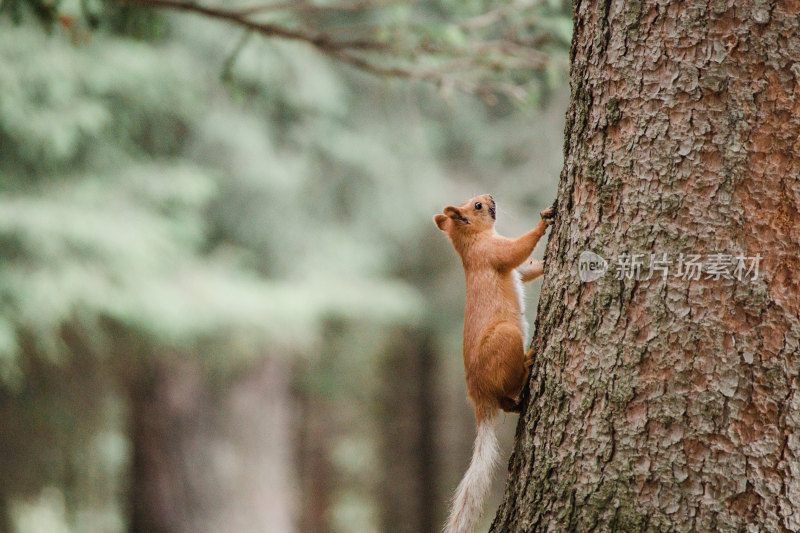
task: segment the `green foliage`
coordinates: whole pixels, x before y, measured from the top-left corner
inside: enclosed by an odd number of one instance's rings
[[[492,103],[500,98],[539,103],[542,94],[557,84],[552,71],[564,68],[571,35],[570,4],[562,0],[519,0],[514,2],[429,0],[420,2],[384,1],[354,3],[304,2],[232,2],[217,0],[194,2],[186,0],[135,0],[101,3],[94,1],[43,2],[39,0],[16,0],[7,7],[13,19],[19,21],[21,12],[32,13],[51,31],[57,21],[77,41],[87,38],[89,29],[101,27],[145,39],[165,37],[170,28],[161,14],[169,10],[193,13],[239,26],[262,36],[303,42],[325,55],[375,75],[424,80],[448,91],[455,90],[480,95]]]
[[[367,203],[370,191],[354,187],[354,196],[337,194],[341,180],[313,183],[313,174],[326,171],[324,159],[344,162],[347,150],[355,154],[357,138],[346,148],[313,145],[313,139],[295,139],[320,155],[320,162],[304,161],[297,144],[292,151],[277,145],[264,123],[253,120],[245,111],[222,107],[203,116],[201,86],[191,80],[199,73],[213,74],[185,49],[149,46],[105,37],[76,50],[54,36],[41,43],[30,29],[6,27],[3,33],[4,67],[0,77],[5,96],[0,107],[0,128],[7,143],[3,181],[12,193],[3,198],[0,213],[0,241],[10,261],[3,264],[1,281],[9,316],[8,322],[45,338],[76,313],[110,318],[164,339],[183,340],[220,328],[229,332],[238,323],[251,329],[259,315],[275,326],[265,339],[273,343],[281,332],[313,329],[314,318],[338,312],[358,309],[360,299],[348,294],[297,299],[287,308],[282,292],[300,290],[312,294],[327,282],[359,294],[365,267],[377,264],[381,251],[350,245],[346,235],[357,204]],[[316,113],[331,112],[334,100],[329,89],[315,92],[288,91],[289,100],[277,104],[300,115],[324,94]],[[402,290],[388,293],[387,314],[394,316],[411,302]],[[320,64],[315,79],[297,76],[298,87],[336,87],[329,73],[327,83],[320,76],[325,66]],[[276,280],[266,284],[255,277],[259,270]],[[309,216],[313,212],[335,217],[334,223]],[[3,343],[9,350],[16,344],[10,332]],[[349,280],[339,280],[329,272],[350,273]],[[318,229],[319,234],[313,242],[302,237]],[[262,84],[288,83],[268,76]],[[372,313],[378,312],[371,299],[363,304]],[[329,195],[311,190],[328,186]],[[289,327],[293,316],[298,318],[297,327]],[[346,265],[334,265],[343,256]],[[241,263],[251,253],[255,259]]]
[[[317,345],[323,321],[339,315],[373,324],[410,319],[420,299],[407,285],[342,264],[336,274],[326,268],[342,256],[335,242],[350,243],[344,223],[328,224],[328,213],[303,195],[313,189],[311,166],[302,160],[299,144],[289,151],[275,144],[247,109],[233,109],[218,84],[214,96],[197,83],[197,75],[216,80],[216,67],[188,47],[154,46],[97,34],[90,43],[74,47],[59,34],[42,39],[39,29],[4,24],[0,33],[2,100],[0,104],[0,175],[5,193],[0,200],[0,301],[0,393],[4,421],[19,420],[22,424],[8,427],[4,439],[25,442],[37,433],[67,450],[62,460],[51,462],[49,447],[16,451],[15,458],[37,475],[27,493],[36,494],[36,484],[64,485],[68,499],[89,497],[62,484],[70,468],[86,470],[79,451],[101,431],[119,432],[121,419],[78,418],[81,402],[96,402],[115,393],[94,388],[40,387],[80,361],[79,369],[105,364],[125,369],[119,380],[148,370],[144,355],[170,347],[195,350],[217,366],[237,366],[262,355],[268,345],[272,353],[311,351]],[[210,337],[228,341],[235,350],[206,352],[196,347]],[[4,470],[4,495],[24,476]],[[303,261],[303,252],[323,248],[333,253],[318,252],[315,267]],[[310,106],[314,96],[291,93],[296,106]],[[105,483],[119,477],[121,465],[107,464]],[[316,243],[308,238],[316,226],[325,227]],[[77,341],[65,340],[65,330],[76,332]],[[119,330],[130,339],[120,346]],[[74,341],[83,347],[77,360]],[[207,106],[223,96],[212,112]],[[363,263],[376,263],[367,253]]]
[[[120,498],[131,444],[126,433],[125,388],[148,371],[153,360],[178,352],[192,354],[223,375],[244,368],[263,356],[302,359],[298,384],[310,394],[338,402],[343,431],[332,438],[331,453],[347,477],[375,484],[374,462],[352,460],[374,441],[374,426],[360,424],[379,395],[382,359],[398,325],[421,324],[441,334],[443,345],[457,346],[461,322],[461,268],[430,220],[444,205],[490,189],[500,202],[501,233],[520,233],[550,200],[550,190],[560,162],[542,129],[529,121],[553,120],[498,101],[494,108],[458,94],[443,101],[430,85],[375,80],[331,61],[304,44],[243,37],[240,30],[203,18],[165,17],[157,12],[127,9],[104,2],[7,2],[1,7],[16,23],[0,19],[0,402],[1,448],[16,460],[0,462],[0,496],[17,501],[16,516],[75,530],[122,531],[125,505]],[[383,35],[412,51],[419,46],[467,51],[475,34],[447,20],[481,15],[486,2],[397,4],[363,14],[323,13],[315,27],[327,31],[343,20],[378,24]],[[334,515],[373,522],[367,489],[349,484]],[[521,39],[531,27],[499,2],[502,25]],[[556,14],[560,5],[533,6]]]

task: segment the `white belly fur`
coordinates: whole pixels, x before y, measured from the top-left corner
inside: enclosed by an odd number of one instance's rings
[[[527,345],[529,341],[528,336],[528,324],[525,318],[525,309],[524,288],[520,273],[516,268],[513,272],[512,277],[517,295],[520,312],[520,326],[523,333],[523,344],[527,351]]]

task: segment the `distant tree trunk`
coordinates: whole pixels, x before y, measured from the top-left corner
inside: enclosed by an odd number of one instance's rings
[[[188,531],[192,512],[202,507],[203,502],[194,485],[190,483],[192,457],[187,457],[188,441],[198,433],[204,415],[203,380],[199,365],[187,359],[170,361],[160,360],[134,384],[131,394],[131,408],[133,457],[130,493],[131,501],[130,533],[176,533]]]
[[[545,276],[536,320],[535,357],[528,396],[519,424],[505,497],[491,531],[800,531],[800,164],[800,3],[785,1],[614,1],[575,2],[570,105],[567,118],[564,168],[559,187],[558,219],[548,244]],[[579,255],[588,249],[608,260],[608,271],[595,282],[583,282],[578,275]],[[737,257],[760,257],[759,274],[736,272]],[[687,279],[688,260],[705,266],[699,279]],[[630,268],[633,254],[643,254],[639,277]],[[650,253],[665,262],[649,277]]]
[[[244,375],[214,383],[198,358],[165,356],[158,359],[147,376],[134,385],[131,392],[133,459],[130,493],[131,509],[130,533],[215,533],[221,531],[235,531],[239,533],[294,533],[296,504],[291,482],[294,472],[291,389],[290,375],[285,363],[267,360],[255,365]]]
[[[386,366],[387,377],[382,381],[387,384],[383,405],[383,412],[379,419],[383,422],[381,447],[385,478],[382,484],[382,507],[384,511],[384,531],[396,533],[432,533],[437,531],[441,525],[437,522],[436,459],[438,454],[434,437],[437,403],[435,396],[436,388],[436,354],[430,334],[415,328],[408,328],[401,333]]]
[[[330,426],[333,417],[329,403],[315,393],[301,388],[297,393],[297,400],[300,407],[300,416],[302,420],[297,437],[300,504],[300,530],[304,533],[325,533],[329,531],[329,512],[332,496],[335,489],[335,469],[330,459],[329,442],[333,431]]]
[[[7,497],[6,497],[4,493],[0,492],[0,531],[8,532],[12,531],[11,526],[12,526]]]

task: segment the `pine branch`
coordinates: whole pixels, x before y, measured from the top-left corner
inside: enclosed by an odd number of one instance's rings
[[[341,49],[385,51],[389,49],[388,45],[378,41],[361,39],[337,41],[333,40],[326,34],[309,32],[287,28],[283,26],[271,23],[255,21],[248,18],[255,8],[250,8],[243,10],[229,10],[210,7],[195,3],[184,2],[177,0],[124,0],[123,4],[129,7],[149,7],[196,13],[205,16],[230,22],[266,37],[277,38],[306,42],[326,53],[331,53]]]
[[[193,13],[237,25],[248,31],[269,38],[277,38],[306,43],[325,55],[365,72],[381,77],[420,80],[438,85],[442,91],[457,90],[479,95],[488,100],[494,99],[493,94],[501,94],[515,100],[525,100],[527,89],[524,85],[510,81],[498,81],[498,72],[521,70],[530,72],[544,70],[549,60],[547,54],[512,39],[485,40],[477,37],[465,44],[458,45],[426,37],[425,29],[405,24],[416,40],[410,45],[400,46],[401,39],[385,38],[340,38],[331,33],[305,28],[296,28],[263,20],[257,16],[270,12],[305,13],[364,11],[383,8],[390,4],[365,0],[321,5],[305,2],[291,2],[281,1],[245,7],[220,8],[194,2],[178,0],[120,0],[127,7],[153,8]],[[471,34],[503,21],[514,8],[520,5],[532,6],[542,0],[530,0],[511,4],[452,25]],[[378,28],[370,26],[363,31],[378,34]],[[346,26],[347,31],[353,31],[352,26]]]
[[[378,8],[386,6],[388,4],[377,4],[371,1],[363,1],[348,3],[329,3],[321,5],[308,2],[288,1],[284,2],[268,3],[241,9],[238,12],[242,15],[248,16],[266,12],[285,11],[289,11],[297,13],[302,12],[354,12]]]

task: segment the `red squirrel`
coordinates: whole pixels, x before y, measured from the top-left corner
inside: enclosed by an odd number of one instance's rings
[[[555,208],[551,207],[541,212],[541,220],[535,228],[517,239],[506,238],[495,233],[496,205],[491,195],[483,195],[471,199],[457,207],[449,206],[433,218],[437,227],[447,235],[461,258],[466,278],[466,299],[463,344],[463,355],[468,395],[475,409],[477,432],[471,463],[456,491],[446,529],[447,533],[471,533],[481,515],[484,497],[490,486],[494,469],[499,457],[499,446],[494,427],[494,419],[498,411],[519,412],[520,395],[530,373],[533,351],[525,352],[524,343],[527,336],[527,325],[524,319],[523,283],[537,278],[543,274],[544,262],[527,258],[555,218]]]

